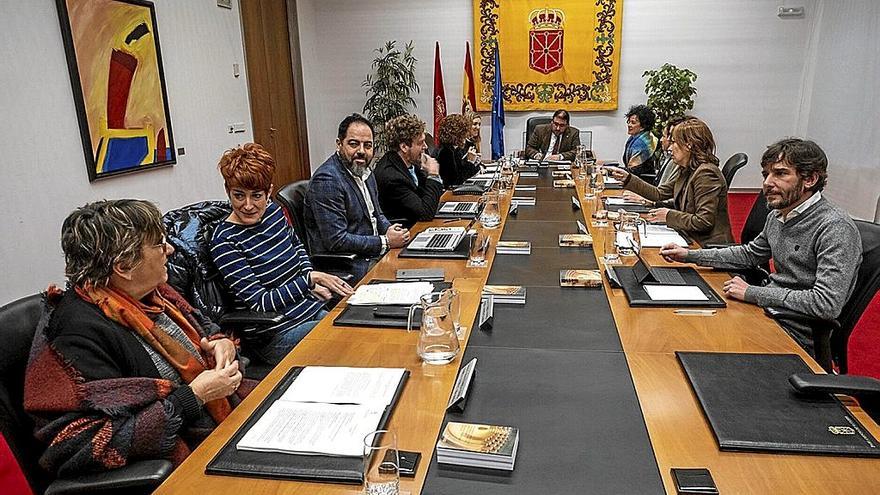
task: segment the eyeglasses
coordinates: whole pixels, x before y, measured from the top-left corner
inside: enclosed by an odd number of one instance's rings
[[[167,237],[163,235],[160,242],[149,247],[156,248],[160,248],[164,249],[168,243],[167,238]]]

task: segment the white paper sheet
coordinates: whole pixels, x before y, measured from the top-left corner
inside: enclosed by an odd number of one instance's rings
[[[709,300],[699,287],[695,286],[661,285],[644,285],[643,287],[651,299],[655,301],[706,301]]]
[[[340,404],[377,404],[383,407],[391,403],[398,385],[405,370],[401,368],[373,368],[309,366],[303,369],[280,399],[286,401],[331,403]]]
[[[239,450],[250,450],[287,453],[320,454],[347,456],[363,456],[363,440],[365,436],[376,429],[384,411],[384,407],[364,405],[345,405],[292,402],[277,400],[249,430],[236,445]]]
[[[432,283],[428,282],[404,282],[402,283],[372,284],[364,284],[358,287],[355,293],[349,297],[347,304],[352,305],[388,305],[392,304],[403,305],[410,305],[419,303],[419,296],[435,291]]]
[[[605,198],[607,205],[622,206],[643,206],[642,203],[624,199],[623,197],[615,197],[611,196]]]

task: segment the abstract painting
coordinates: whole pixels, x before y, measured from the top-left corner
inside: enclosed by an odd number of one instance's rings
[[[56,0],[90,182],[109,176],[174,164],[176,160],[154,6],[152,2],[141,0]]]

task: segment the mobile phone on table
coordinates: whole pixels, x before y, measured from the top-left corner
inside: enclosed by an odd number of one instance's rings
[[[672,468],[671,471],[678,495],[691,495],[704,494],[711,495],[719,493],[709,470],[705,468]]]

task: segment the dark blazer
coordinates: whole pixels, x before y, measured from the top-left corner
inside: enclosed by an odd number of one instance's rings
[[[440,197],[443,193],[443,184],[433,179],[428,179],[426,174],[418,167],[414,167],[418,180],[418,186],[414,183],[406,165],[403,160],[397,152],[389,151],[382,158],[375,167],[374,175],[378,189],[378,194],[382,209],[387,218],[405,219],[408,227],[419,221],[427,221],[432,220],[437,210]]]
[[[475,164],[467,161],[459,149],[447,144],[443,144],[439,150],[437,157],[439,165],[441,178],[444,186],[449,187],[460,185],[466,180],[476,174],[479,170],[479,164]]]
[[[367,207],[359,188],[349,171],[345,167],[335,152],[315,172],[310,181],[304,204],[304,219],[312,254],[331,253],[353,253],[366,258],[379,256],[382,252],[382,244],[379,236],[374,234]],[[390,224],[382,212],[377,193],[375,177],[372,173],[365,182],[374,207],[378,234],[385,234]]]
[[[551,132],[551,124],[544,124],[536,127],[529,139],[527,145],[526,153],[528,159],[532,159],[538,154],[552,154],[552,150],[548,150]],[[580,144],[579,129],[569,126],[563,134],[558,148],[564,160],[574,160],[576,153],[576,147]]]
[[[733,239],[729,219],[727,201],[727,187],[726,182],[718,166],[710,163],[704,163],[693,169],[682,169],[677,179],[658,188],[644,181],[633,174],[629,175],[623,187],[655,202],[655,206],[672,208],[667,215],[667,226],[679,230],[690,236],[701,245],[709,243],[732,243]]]

